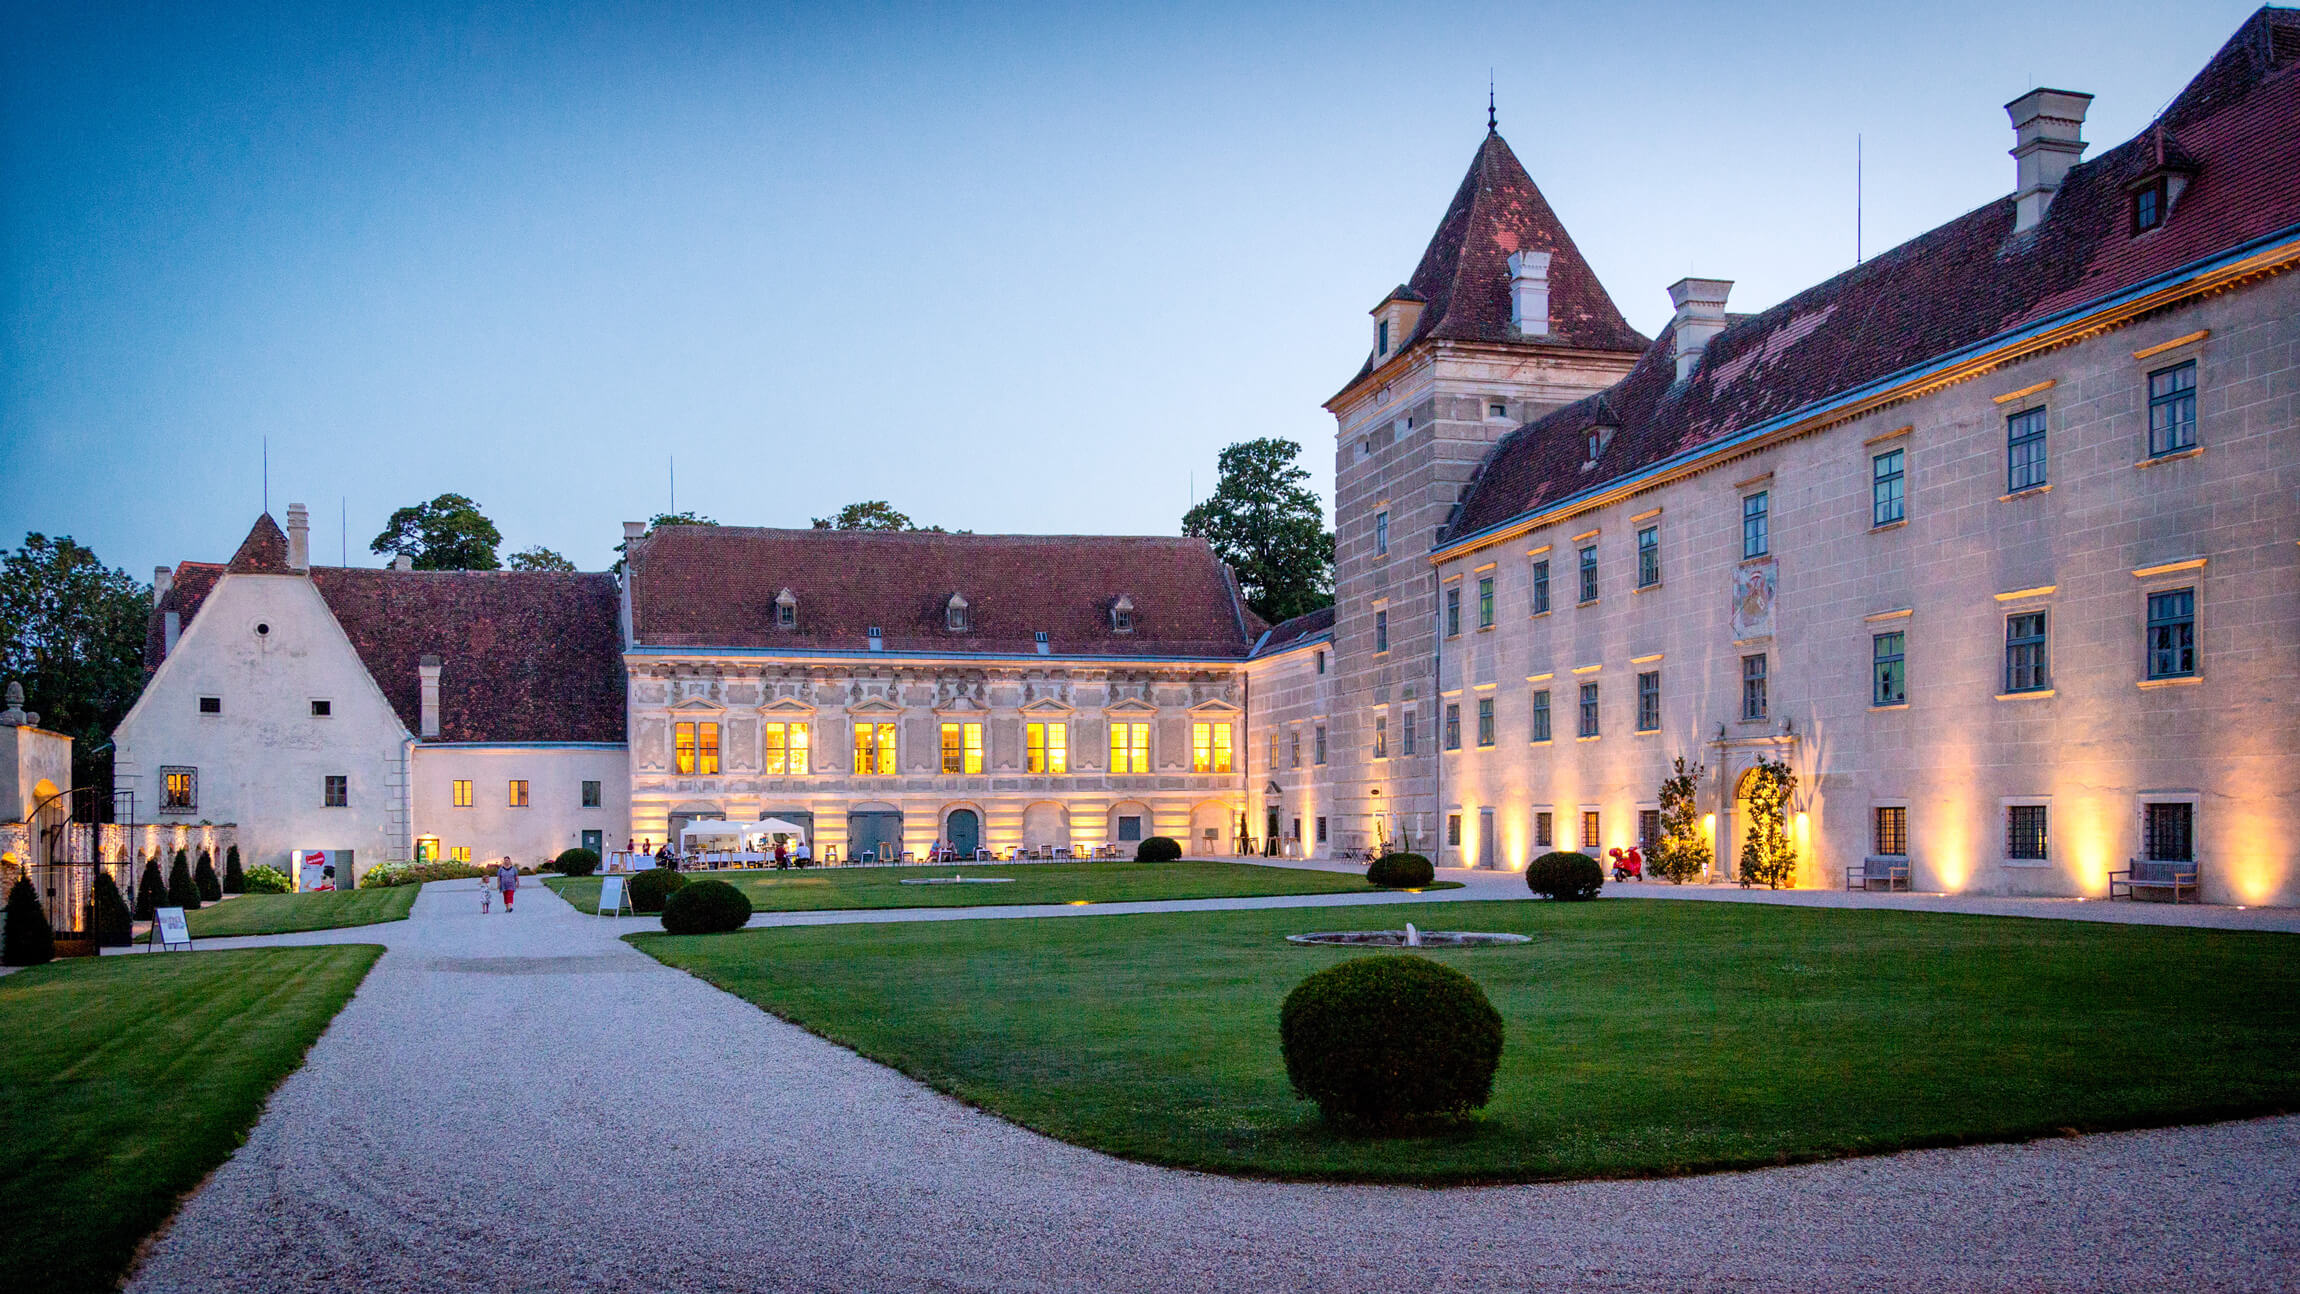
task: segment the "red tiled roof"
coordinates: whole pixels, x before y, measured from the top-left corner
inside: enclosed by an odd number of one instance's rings
[[[1289,619],[1271,628],[1256,645],[1253,655],[1260,657],[1284,652],[1312,640],[1331,635],[1335,620],[1335,607],[1327,606]]]
[[[1464,537],[1637,473],[1671,457],[2230,250],[2300,223],[2300,11],[2265,9],[2253,15],[2161,118],[2170,145],[2197,170],[2163,227],[2130,236],[2125,185],[2158,164],[2154,129],[2071,170],[2039,227],[2015,237],[2013,200],[2000,198],[1757,315],[1735,318],[1709,345],[1689,382],[1674,385],[1673,339],[1668,329],[1617,385],[1518,429],[1495,444],[1441,542]],[[1595,469],[1584,472],[1588,432],[1601,425],[1616,428]]]
[[[868,650],[868,628],[879,626],[889,652],[1035,653],[1035,632],[1047,632],[1053,655],[1162,656],[1242,658],[1264,626],[1243,608],[1233,577],[1202,538],[992,535],[676,526],[658,528],[636,544],[630,563],[635,641],[647,646],[850,651]],[[945,611],[952,593],[964,594],[973,621],[970,633],[945,630]],[[787,632],[775,628],[775,600],[784,587],[797,599],[797,627]],[[1134,631],[1115,632],[1109,611],[1122,595],[1133,602]]]
[[[262,513],[227,566],[231,571],[245,573],[283,573],[287,571],[287,537],[267,511]]]
[[[1648,344],[1626,321],[1546,200],[1502,137],[1489,131],[1410,280],[1391,296],[1427,303],[1414,330],[1398,347],[1399,351],[1425,338],[1498,342],[1527,341],[1580,349],[1639,352]],[[1539,338],[1522,338],[1512,326],[1508,257],[1521,250],[1547,251],[1551,332]],[[1350,384],[1372,372],[1372,356]]]

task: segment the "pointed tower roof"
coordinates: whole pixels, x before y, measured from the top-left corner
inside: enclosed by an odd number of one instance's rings
[[[288,549],[287,537],[267,511],[261,514],[229,563],[227,569],[234,573],[288,573],[287,559]]]
[[[1512,327],[1508,256],[1522,250],[1548,252],[1551,333],[1540,340],[1543,345],[1634,354],[1643,353],[1650,341],[1629,326],[1537,186],[1499,133],[1489,129],[1416,269],[1400,292],[1428,303],[1414,332],[1398,350],[1428,338],[1498,342],[1524,341]]]

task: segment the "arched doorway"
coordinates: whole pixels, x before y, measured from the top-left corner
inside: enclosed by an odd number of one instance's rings
[[[1032,851],[1057,850],[1067,854],[1072,845],[1068,810],[1063,805],[1053,802],[1039,802],[1027,806],[1023,816],[1023,845]]]
[[[903,838],[903,815],[898,809],[880,809],[857,809],[849,813],[847,822],[848,858],[857,861],[899,861]]]
[[[971,808],[953,808],[946,816],[944,837],[955,854],[962,858],[971,858],[981,844],[981,820],[979,814]]]
[[[1210,801],[1199,804],[1192,811],[1189,839],[1183,842],[1184,856],[1192,858],[1214,858],[1230,853],[1234,826],[1231,807],[1225,803]]]

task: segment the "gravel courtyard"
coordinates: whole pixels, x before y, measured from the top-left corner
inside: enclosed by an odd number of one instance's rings
[[[638,953],[537,885],[522,889],[517,914],[481,916],[468,881],[428,886],[408,922],[264,942],[385,942],[390,950],[231,1159],[153,1245],[130,1290],[1149,1290],[1210,1289],[1911,1290],[2300,1289],[2300,1117],[1889,1157],[1678,1180],[1424,1190],[1239,1181],[1128,1164],[1044,1139],[933,1093]]]

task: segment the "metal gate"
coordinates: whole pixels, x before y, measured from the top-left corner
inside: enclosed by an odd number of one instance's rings
[[[120,818],[120,809],[102,803],[93,787],[78,787],[55,793],[39,803],[29,816],[32,840],[32,862],[26,871],[52,929],[58,957],[94,955],[99,945],[125,946],[130,932],[123,924],[101,930],[96,900],[98,873],[108,874],[124,902],[132,909],[132,864],[124,853],[120,860],[105,859],[102,847],[105,818]],[[120,792],[128,821],[133,819],[133,793]],[[123,830],[123,840],[133,834]]]

